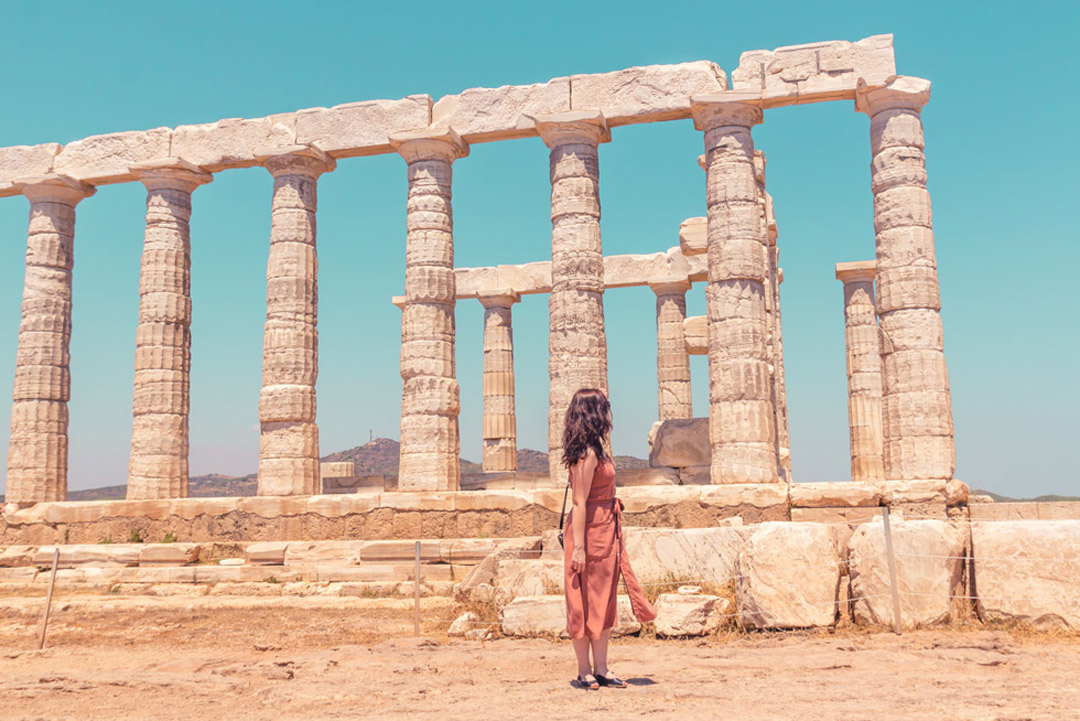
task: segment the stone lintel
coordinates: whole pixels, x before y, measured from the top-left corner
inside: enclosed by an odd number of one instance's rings
[[[749,127],[763,122],[761,92],[731,90],[719,93],[691,97],[691,107],[695,129],[703,131],[726,125],[737,125]]]
[[[469,146],[456,131],[449,127],[430,127],[389,133],[390,146],[409,162],[439,158],[444,159],[449,162],[469,155]]]
[[[597,109],[587,109],[551,114],[540,114],[532,117],[537,133],[549,148],[572,143],[598,143],[611,142],[611,133],[603,113]]]
[[[213,181],[213,175],[204,169],[180,158],[170,157],[133,164],[129,169],[132,175],[149,189],[172,188],[183,190],[190,192],[200,185]]]
[[[274,175],[287,174],[299,165],[318,175],[324,172],[333,171],[336,167],[336,161],[322,150],[317,147],[309,145],[293,145],[283,147],[261,148],[254,151],[255,159]]]
[[[92,196],[97,192],[95,187],[64,174],[50,174],[14,179],[13,184],[18,193],[25,195],[32,203],[53,198],[74,205],[83,199]]]
[[[844,283],[863,281],[870,281],[874,280],[876,273],[876,261],[871,261],[845,262],[836,264],[835,269],[836,279]]]
[[[908,109],[919,110],[930,100],[931,84],[929,80],[907,76],[894,76],[887,81],[884,86],[872,86],[863,81],[859,82],[855,95],[855,110],[872,116],[885,110],[894,109]]]

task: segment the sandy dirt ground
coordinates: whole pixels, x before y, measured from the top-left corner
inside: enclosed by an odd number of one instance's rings
[[[616,639],[612,649],[612,669],[633,683],[627,690],[582,691],[570,684],[576,668],[568,641],[498,639],[486,643],[447,639],[444,629],[460,609],[448,598],[423,599],[423,638],[412,639],[411,599],[316,598],[128,598],[87,596],[57,600],[46,651],[35,650],[43,598],[0,598],[0,719],[554,719],[578,716],[601,719],[905,719],[964,720],[1080,719],[1080,638],[995,631],[918,631],[897,635],[857,631],[724,634],[702,640]]]

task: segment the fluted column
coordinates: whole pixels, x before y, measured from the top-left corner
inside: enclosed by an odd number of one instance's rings
[[[511,306],[520,301],[520,295],[511,289],[502,292],[477,296],[484,308],[483,373],[482,466],[483,472],[496,472],[513,471],[517,468],[516,423],[513,338]]]
[[[875,261],[836,263],[836,278],[843,283],[844,297],[845,333],[849,399],[849,416],[852,480],[857,482],[878,481],[885,479],[882,455],[883,438],[882,423],[882,395],[880,337],[874,301],[874,279],[876,266]]]
[[[70,396],[69,348],[71,330],[73,245],[76,204],[95,193],[93,187],[64,175],[51,174],[17,181],[17,187],[30,201],[30,210],[24,287],[16,359],[6,484],[6,501],[25,504],[67,499],[68,403]]]
[[[672,419],[686,419],[692,417],[691,380],[689,359],[684,336],[684,322],[686,318],[686,293],[692,285],[687,278],[673,278],[649,283],[656,296],[658,399],[658,417],[660,421]]]
[[[711,483],[749,483],[778,481],[772,389],[768,367],[768,348],[766,230],[755,175],[751,127],[762,121],[760,102],[752,94],[728,93],[691,99],[696,128],[705,132],[708,222],[708,284],[706,293],[709,339]]]
[[[455,293],[452,202],[452,162],[468,154],[468,146],[454,131],[432,129],[391,135],[391,143],[408,164],[408,182],[405,298],[402,320],[401,374],[403,381],[400,458],[398,484],[400,490],[457,491],[460,483],[459,393],[455,365]]]
[[[310,495],[320,490],[318,429],[316,423],[316,383],[318,371],[316,218],[318,177],[336,167],[335,161],[316,147],[294,146],[256,155],[274,178],[269,258],[267,274],[267,319],[264,332],[263,379],[259,410],[261,428],[258,485],[258,495]]]
[[[776,268],[776,285],[773,318],[774,327],[773,340],[775,370],[774,377],[777,443],[781,467],[782,477],[789,484],[793,482],[785,372],[784,363],[782,328],[782,315],[779,290],[784,278],[783,269],[777,266],[777,251],[773,247],[773,264]]]
[[[562,465],[563,431],[566,410],[575,392],[583,388],[597,388],[607,393],[607,351],[603,305],[604,279],[600,223],[598,145],[611,139],[604,116],[598,111],[575,111],[561,114],[536,117],[536,126],[541,138],[550,150],[552,245],[552,289],[549,300],[550,323],[549,344],[549,472],[553,478],[565,478],[566,472]]]
[[[940,296],[934,248],[930,199],[927,189],[921,109],[930,97],[929,81],[901,76],[893,78],[886,87],[859,91],[855,107],[870,116],[872,154],[871,169],[876,239],[876,305],[882,337],[883,369],[883,457],[886,480],[951,479],[956,464],[949,383],[944,354]]]
[[[128,499],[180,498],[188,495],[190,353],[191,344],[190,237],[191,195],[197,187],[212,180],[212,175],[182,160],[173,158],[158,162],[141,164],[132,168],[133,173],[147,188],[147,212],[140,281],[139,324],[136,333],[135,372],[133,400],[133,428],[126,495]]]

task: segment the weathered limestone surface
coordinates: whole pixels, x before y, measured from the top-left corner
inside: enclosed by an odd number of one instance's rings
[[[131,168],[137,164],[171,157],[172,128],[162,127],[144,131],[130,131],[93,136],[66,144],[56,156],[53,165],[53,172],[66,175],[94,185],[135,181]]]
[[[731,77],[733,90],[759,92],[766,108],[795,104],[854,98],[859,81],[869,85],[882,85],[892,76],[896,74],[891,35],[877,35],[855,42],[836,41],[783,47],[772,50],[756,50],[742,53],[738,65]]]
[[[877,507],[881,505],[882,494],[879,486],[875,484],[860,483],[822,482],[820,483],[795,483],[790,486],[789,496],[792,507],[810,508],[829,507]]]
[[[570,76],[571,110],[601,110],[610,127],[633,123],[663,121],[690,117],[690,100],[691,96],[715,93],[727,90],[727,77],[723,70],[714,63],[706,61],[635,67],[608,73]]]
[[[496,599],[503,603],[507,603],[513,599],[522,596],[532,596],[562,593],[565,574],[563,560],[519,559],[506,559],[498,562],[494,580]]]
[[[985,619],[1011,619],[1043,625],[1080,629],[1080,520],[1050,521],[976,522],[971,523],[974,566],[974,585],[980,616]]]
[[[458,416],[460,403],[455,364],[455,292],[452,202],[452,162],[468,154],[468,146],[454,131],[437,131],[394,134],[390,141],[408,164],[408,181],[405,302],[402,319],[401,375],[403,380],[399,490],[457,490],[460,481]]]
[[[707,355],[708,351],[708,327],[707,316],[691,316],[686,318],[684,322],[684,341],[689,355]]]
[[[502,633],[508,636],[556,636],[564,638],[568,637],[566,629],[566,603],[563,595],[519,596],[500,611],[500,618]],[[638,632],[642,628],[634,617],[628,596],[619,595],[617,603],[617,618],[616,625],[612,630],[612,636],[620,636]]]
[[[772,344],[773,348],[775,410],[778,454],[783,478],[789,484],[793,483],[788,410],[786,391],[786,380],[783,349],[782,316],[780,297],[780,287],[783,282],[783,270],[777,266],[778,258],[776,246],[772,250],[772,266],[775,271],[774,295],[775,301],[773,316]],[[775,236],[770,229],[770,234],[775,243]]]
[[[748,526],[733,526],[689,529],[627,527],[625,533],[626,550],[636,575],[642,583],[707,583],[723,585],[732,581],[740,549],[754,530]],[[674,590],[675,585],[670,585],[667,590]]]
[[[11,180],[50,174],[53,170],[53,163],[62,146],[56,143],[45,143],[32,146],[12,146],[0,148],[0,177],[5,179],[0,181],[0,197],[7,195],[14,195],[19,192]]]
[[[482,467],[485,472],[515,471],[517,466],[516,421],[512,314],[512,305],[521,299],[517,293],[509,289],[502,293],[478,296],[484,307],[484,331],[483,366]]]
[[[714,595],[698,593],[685,593],[681,591],[677,593],[665,593],[660,595],[655,606],[657,614],[655,621],[656,634],[663,636],[698,636],[707,635],[721,628],[728,619],[727,614],[732,612],[729,600]]]
[[[883,360],[883,459],[886,479],[950,479],[955,468],[955,451],[948,375],[944,358],[939,289],[934,248],[930,199],[927,189],[921,109],[930,97],[929,81],[900,76],[890,80],[886,87],[865,89],[858,94],[855,108],[870,115],[872,156],[871,169],[877,251],[876,304],[881,331]]]
[[[885,476],[882,454],[883,439],[881,401],[881,345],[874,300],[874,279],[877,264],[873,261],[836,264],[836,278],[843,283],[844,298],[845,332],[849,401],[849,418],[852,480],[858,482],[869,482],[883,480]]]
[[[962,575],[966,553],[966,533],[956,525],[945,521],[929,520],[903,521],[892,518],[890,524],[896,562],[902,623],[907,626],[929,625],[949,621],[953,610],[952,596],[963,596]],[[859,623],[890,625],[894,622],[893,605],[883,523],[876,521],[861,525],[854,531],[849,542],[849,563],[855,620]]]
[[[564,419],[569,402],[576,391],[583,388],[595,388],[607,393],[607,349],[603,307],[604,265],[601,246],[598,145],[611,139],[604,115],[596,111],[579,111],[561,114],[537,116],[536,129],[550,150],[552,245],[549,351],[550,399],[549,422],[549,472],[552,478],[564,477],[562,462]]]
[[[432,99],[429,95],[413,95],[397,100],[377,100],[349,103],[329,108],[314,108],[302,110],[295,114],[296,143],[309,144],[322,150],[334,158],[365,156],[392,152],[392,142],[387,138],[394,132],[426,127],[431,119]]]
[[[710,447],[708,441],[708,418],[684,418],[661,421],[650,436],[650,465],[654,467],[674,467],[678,468],[691,466],[710,465]]]
[[[277,147],[283,148],[296,145],[296,120],[294,112],[259,118],[232,118],[204,124],[178,126],[173,131],[171,154],[212,172],[233,168],[254,167],[259,162],[256,158],[256,151]]]
[[[683,328],[686,315],[686,302],[685,295],[691,285],[687,278],[673,278],[650,283],[650,287],[656,296],[658,401],[658,417],[660,421],[679,418],[690,418],[692,414],[691,384],[689,358],[683,335]]]
[[[680,225],[679,237],[680,241],[680,249],[685,256],[703,255],[707,254],[707,217],[695,217],[684,220]]]
[[[475,88],[466,90],[459,94],[443,96],[432,106],[430,124],[434,127],[453,127],[468,143],[477,143],[536,135],[535,116],[570,111],[570,78],[560,77],[538,84],[492,88]]]
[[[971,520],[1080,520],[1080,502],[1020,502],[1008,503],[976,502],[977,496],[972,496],[969,500],[969,513]]]
[[[136,334],[135,373],[133,399],[133,428],[126,495],[128,499],[187,497],[189,441],[188,437],[191,353],[190,222],[193,190],[213,179],[210,174],[182,160],[171,158],[132,167],[132,172],[147,188],[147,211],[140,280],[139,323]]]
[[[320,150],[304,146],[293,146],[284,150],[256,151],[256,156],[274,177],[270,246],[267,274],[267,317],[264,336],[263,379],[259,408],[261,429],[258,480],[258,494],[268,496],[307,495],[319,492],[320,481],[315,386],[318,372],[316,215],[318,177],[336,167],[335,161]]]
[[[740,624],[749,628],[795,628],[833,625],[836,615],[841,563],[832,533],[827,525],[808,523],[766,523],[759,526],[739,553],[737,567],[736,598]]]
[[[767,353],[768,321],[766,314],[766,261],[767,231],[758,198],[751,127],[761,122],[760,99],[749,94],[703,96],[694,100],[694,126],[705,133],[709,248],[708,255],[709,273],[706,293],[709,341],[711,477],[713,483],[777,482],[778,476],[775,441],[775,420]]]
[[[71,324],[75,207],[81,200],[95,193],[92,187],[65,175],[34,176],[17,184],[30,203],[25,277],[16,361],[6,482],[7,503],[27,503],[65,500],[67,491],[68,413],[67,403],[70,397],[69,347]]]

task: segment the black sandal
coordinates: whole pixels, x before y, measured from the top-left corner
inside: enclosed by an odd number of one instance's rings
[[[627,688],[629,683],[613,675],[608,675],[594,674],[600,686],[603,686],[613,688]]]
[[[576,680],[581,688],[587,690],[598,690],[600,686],[600,682],[596,676],[592,674],[588,674],[584,675],[578,675]],[[586,680],[588,676],[593,676],[593,680],[592,682]]]

